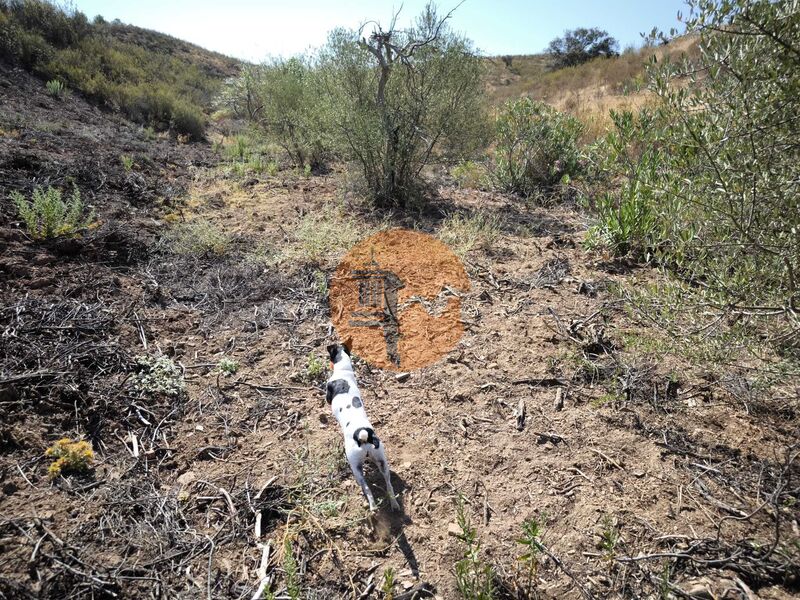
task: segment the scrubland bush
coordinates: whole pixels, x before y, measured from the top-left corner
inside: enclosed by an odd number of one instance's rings
[[[317,168],[323,163],[328,146],[326,128],[323,123],[322,101],[317,74],[310,60],[302,56],[289,59],[275,59],[258,66],[245,68],[240,76],[229,84],[222,97],[222,103],[240,117],[247,118],[261,130],[279,143],[295,166]]]
[[[88,226],[93,220],[93,214],[86,215],[79,190],[75,187],[68,202],[63,199],[61,190],[51,187],[45,189],[36,187],[31,200],[26,199],[21,193],[15,191],[11,193],[10,197],[23,221],[28,232],[35,239],[47,239],[62,236],[75,236],[82,229]]]
[[[582,124],[575,118],[560,112],[544,103],[526,97],[505,104],[496,121],[496,141],[494,179],[500,189],[528,196],[562,181],[566,181],[578,173],[580,166],[580,158],[578,140],[582,131]]]
[[[481,145],[484,125],[482,99],[482,64],[470,41],[451,31],[432,5],[428,5],[412,27],[405,31],[375,29],[367,39],[362,32],[340,29],[333,32],[320,54],[319,64],[337,149],[344,157],[359,163],[375,203],[381,206],[405,206],[419,196],[421,170],[433,159],[465,155]]]
[[[363,173],[366,187],[376,204],[387,207],[404,206],[420,195],[421,169],[433,159],[463,158],[486,141],[486,122],[482,105],[481,60],[468,40],[450,31],[431,4],[408,30],[376,30],[365,39],[363,31],[339,29],[331,32],[327,44],[313,56],[274,61],[246,70],[227,87],[221,102],[262,128],[281,144],[296,166],[316,166],[330,153],[359,165]]]
[[[650,64],[648,82],[658,101],[651,114],[641,118],[618,117],[610,141],[610,158],[605,165],[612,178],[622,178],[621,189],[600,203],[600,222],[593,232],[595,239],[604,239],[617,254],[642,254],[643,248],[658,249],[654,256],[683,280],[704,305],[751,320],[761,315],[783,325],[770,336],[783,347],[800,347],[800,233],[800,182],[796,176],[800,150],[800,57],[795,40],[800,39],[800,12],[793,1],[691,0],[692,16],[687,23],[688,31],[700,34],[700,52],[693,62]],[[621,212],[636,214],[637,227],[620,227]]]

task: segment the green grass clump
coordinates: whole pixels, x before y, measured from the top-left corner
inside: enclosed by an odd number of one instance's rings
[[[10,198],[13,203],[29,234],[36,239],[49,239],[61,236],[73,237],[77,235],[80,230],[86,228],[93,220],[93,214],[86,215],[79,190],[75,187],[68,202],[63,199],[61,190],[51,187],[44,189],[37,187],[34,191],[32,199],[28,200],[20,193],[15,191],[10,194]]]
[[[74,442],[68,438],[62,438],[46,450],[45,456],[56,459],[48,468],[48,474],[52,480],[65,473],[81,473],[85,472],[90,468],[94,458],[94,453],[91,445],[88,441],[81,440]]]
[[[46,82],[46,89],[49,95],[57,99],[61,99],[65,93],[66,89],[65,85],[60,81],[56,79]]]

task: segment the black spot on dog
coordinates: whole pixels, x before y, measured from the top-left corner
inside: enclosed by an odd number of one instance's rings
[[[352,406],[356,408],[360,408],[364,405],[359,397],[354,397],[352,401]]]
[[[345,427],[349,427],[350,423],[351,422],[347,422],[345,426]]]
[[[329,404],[332,403],[333,398],[338,395],[348,393],[350,389],[349,383],[344,380],[339,379],[332,381],[328,382],[326,390],[326,399]]]
[[[349,409],[351,408],[351,405],[347,405],[346,408]]]

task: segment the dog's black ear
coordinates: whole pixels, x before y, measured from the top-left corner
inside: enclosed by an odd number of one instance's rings
[[[352,340],[352,336],[350,336],[343,342],[342,346],[349,357],[351,354]]]
[[[332,344],[327,346],[327,351],[330,357],[331,362],[335,364],[338,353],[338,345],[336,344]]]
[[[333,385],[329,382],[326,387],[326,400],[328,404],[331,404],[333,399],[334,393]]]
[[[343,347],[347,355],[350,356],[351,354],[350,348],[347,346],[343,345],[342,347]]]

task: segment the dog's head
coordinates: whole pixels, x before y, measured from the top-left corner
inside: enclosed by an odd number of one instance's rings
[[[334,366],[341,361],[346,359],[349,364],[350,360],[350,349],[352,341],[350,337],[341,344],[332,344],[327,346],[327,351],[330,357],[331,362]]]

